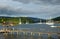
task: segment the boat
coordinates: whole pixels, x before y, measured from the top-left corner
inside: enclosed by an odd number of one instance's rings
[[[48,25],[54,25],[54,24],[53,20],[49,20],[45,23]]]
[[[54,25],[54,23],[52,22],[46,22],[47,25]]]

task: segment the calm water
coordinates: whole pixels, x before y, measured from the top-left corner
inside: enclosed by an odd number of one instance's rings
[[[0,34],[0,39],[60,39],[60,37],[57,35],[53,35],[50,37],[48,37],[48,36],[44,34],[40,36],[36,35],[35,36],[25,35],[21,35],[17,34],[19,35],[15,34],[6,34],[8,35],[4,34]]]
[[[41,34],[40,36],[37,34],[33,35],[27,34],[29,35],[25,35],[21,33],[22,34],[15,34],[17,33],[12,34],[2,33],[0,33],[0,39],[60,39],[60,35],[59,37],[60,34],[53,34],[50,36],[49,36],[46,34]],[[51,28],[50,25],[42,24],[24,24],[15,26],[11,27],[12,29],[14,27],[14,29],[27,30],[35,32],[55,32],[60,33],[60,28]],[[60,26],[60,24],[55,24],[55,26]],[[0,26],[0,29],[4,27]]]

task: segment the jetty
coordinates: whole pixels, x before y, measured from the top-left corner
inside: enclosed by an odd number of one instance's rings
[[[30,36],[31,34],[33,36],[37,34],[39,36],[42,34],[48,34],[46,35],[51,36],[53,34],[60,35],[60,33],[54,32],[37,32],[25,30],[0,30],[0,33],[8,33],[12,34],[16,33],[17,35],[23,33],[21,34],[28,35],[28,32]]]

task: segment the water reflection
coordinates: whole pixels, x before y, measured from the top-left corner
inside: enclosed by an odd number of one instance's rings
[[[41,34],[41,36],[35,35],[31,36],[33,35],[29,35],[17,34],[13,34],[3,33],[5,34],[0,34],[0,39],[60,39],[60,36],[53,34],[50,36],[49,36],[46,34]]]
[[[31,35],[30,33],[24,34],[22,32],[18,34],[16,34],[16,32],[12,34],[8,34],[8,33],[0,33],[0,39],[60,39],[60,28],[52,28],[49,25],[45,25],[45,24],[41,25],[40,24],[28,24],[28,25],[19,25],[19,26],[13,26],[11,27],[12,29],[10,29],[14,31],[14,29],[17,30],[19,29],[20,30],[26,31],[27,30],[27,31],[34,31],[34,32],[56,32],[59,33],[59,34],[53,34],[49,36],[47,34],[41,34],[41,35],[39,35],[35,33],[34,35]],[[2,27],[0,26],[0,30]],[[15,28],[13,29],[13,28]],[[4,27],[5,28],[5,27]]]

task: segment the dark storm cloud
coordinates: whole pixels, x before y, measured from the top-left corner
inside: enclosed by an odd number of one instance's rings
[[[23,15],[29,15],[30,14],[31,16],[32,12],[20,10],[21,9],[16,10],[12,9],[14,8],[10,9],[12,7],[0,7],[0,15],[10,15],[8,16],[14,15],[18,16]]]
[[[29,3],[31,1],[29,0],[14,0],[12,1],[17,1],[25,3]]]
[[[40,0],[38,1],[43,1],[45,3],[56,4],[60,4],[60,0]]]
[[[24,3],[30,3],[31,2],[39,4],[39,3],[42,4],[40,3],[45,4],[55,4],[59,5],[60,4],[60,0],[12,0],[14,1],[18,1]]]
[[[28,16],[32,17],[45,18],[49,18],[50,16],[53,17],[60,16],[60,7],[59,3],[60,5],[60,0],[12,0],[14,1],[10,0],[0,0],[0,16],[3,15],[7,16],[5,15],[12,16]]]

